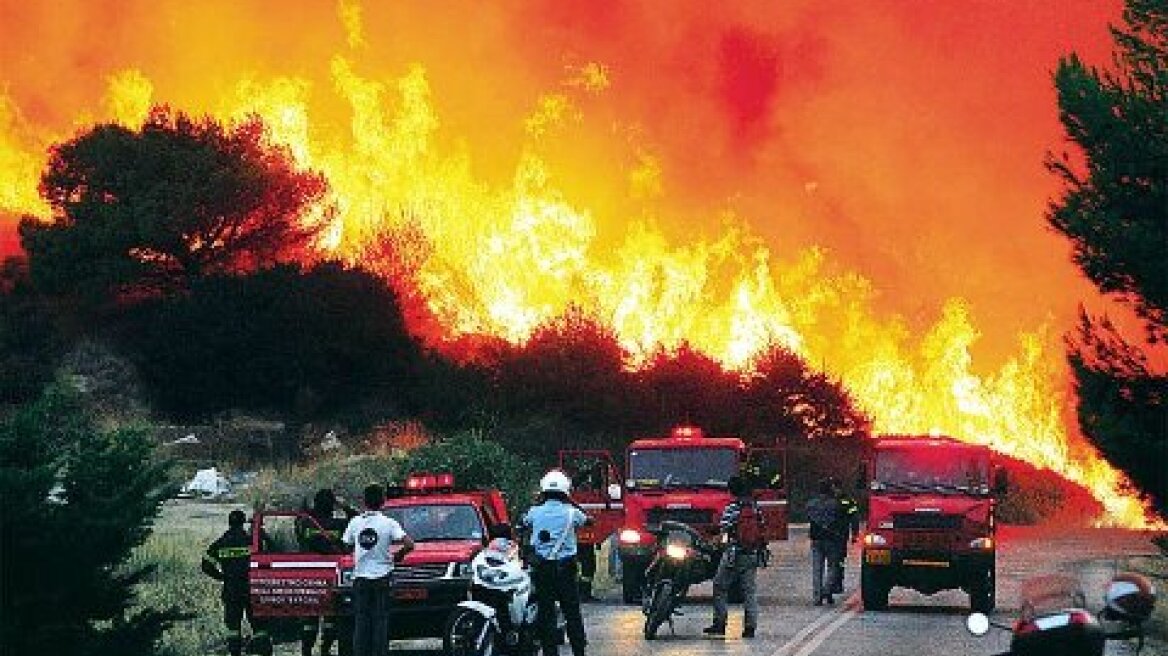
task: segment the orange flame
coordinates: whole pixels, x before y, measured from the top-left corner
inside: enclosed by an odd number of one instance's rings
[[[229,42],[229,35],[254,29],[245,15],[239,23],[195,15],[183,28],[238,56],[238,66],[191,84],[191,62],[177,58],[152,75],[142,66],[108,64],[98,110],[83,101],[65,129],[25,115],[15,98],[0,96],[0,214],[46,214],[35,187],[45,146],[98,119],[136,125],[157,100],[232,121],[253,112],[264,118],[273,141],[287,146],[299,163],[326,173],[339,211],[320,248],[357,260],[387,234],[406,227],[425,237],[426,249],[410,255],[420,292],[449,337],[479,333],[521,342],[540,324],[576,305],[610,325],[636,361],[686,342],[733,368],[744,369],[768,343],[779,342],[841,378],[874,420],[876,432],[952,434],[1052,470],[1088,488],[1109,512],[1104,523],[1149,527],[1147,508],[1123,476],[1065,427],[1065,372],[1053,315],[1014,336],[1014,346],[990,345],[1003,362],[995,369],[974,365],[980,337],[971,303],[949,293],[936,303],[918,301],[910,315],[888,310],[879,275],[900,248],[927,265],[893,290],[929,290],[937,271],[918,250],[937,247],[910,228],[873,236],[870,250],[807,228],[804,213],[846,225],[854,211],[821,200],[843,188],[881,203],[905,191],[895,174],[908,165],[885,154],[868,169],[823,145],[840,139],[808,116],[844,112],[831,93],[861,84],[853,77],[831,81],[833,66],[820,51],[850,54],[851,43],[830,33],[783,50],[786,40],[769,36],[818,15],[809,5],[786,13],[760,9],[758,26],[743,27],[741,16],[718,17],[724,36],[713,41],[694,31],[685,46],[713,53],[707,62],[678,49],[666,63],[680,69],[716,67],[726,72],[708,93],[721,96],[725,111],[683,95],[661,96],[627,55],[643,44],[622,46],[624,25],[639,23],[633,4],[619,18],[590,15],[584,24],[613,62],[567,54],[548,78],[544,70],[526,73],[519,60],[527,45],[505,46],[508,20],[530,26],[574,22],[549,6],[529,17],[474,14],[483,32],[460,49],[420,23],[404,30],[401,16],[376,15],[421,54],[448,47],[453,54],[419,63],[410,57],[388,58],[396,76],[384,77],[384,32],[372,29],[376,7],[353,0],[339,0],[333,15],[318,22],[339,27],[330,47],[309,42],[310,57],[296,57],[309,72],[264,73],[246,64],[255,54]],[[817,174],[764,176],[760,169],[783,158],[779,99],[798,92],[811,108],[788,122],[815,135],[810,142],[786,138],[828,162]],[[623,114],[645,108],[669,127],[691,126],[676,138]],[[1040,225],[1040,203],[1029,200],[996,208],[1024,215],[1018,220]],[[801,65],[786,89],[767,76],[788,59]],[[449,70],[473,63],[476,54],[496,61],[481,66],[490,83]],[[886,37],[887,20],[857,9],[865,29]],[[756,227],[760,217],[791,228],[799,239]],[[949,189],[954,196],[982,199],[954,174]],[[804,75],[826,86],[818,95],[799,90]],[[735,201],[734,173],[741,173],[748,189]],[[949,200],[924,194],[938,212],[950,209]],[[1056,39],[1043,67],[1068,48]],[[491,65],[515,62],[515,74],[493,72]],[[926,113],[917,122],[923,130],[940,128]],[[436,68],[451,87],[436,88],[432,81]],[[965,267],[958,253],[946,260],[950,269]],[[685,158],[694,147],[708,169]],[[1046,119],[1053,122],[1053,98],[1047,95]],[[1097,8],[1088,24],[1102,28]],[[693,31],[706,17],[688,17]],[[1035,274],[1020,269],[1015,284]],[[141,16],[143,30],[159,18]],[[1015,309],[1001,300],[998,313]]]

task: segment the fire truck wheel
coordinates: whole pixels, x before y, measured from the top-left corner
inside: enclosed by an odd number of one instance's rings
[[[888,599],[891,587],[884,581],[884,577],[879,573],[866,566],[862,566],[861,573],[861,593],[864,609],[871,611],[882,611],[888,608]]]
[[[622,581],[622,599],[625,604],[640,604],[644,593],[642,589],[644,576],[644,572],[630,567],[624,570]]]
[[[990,568],[987,572],[983,573],[978,580],[971,583],[969,590],[971,611],[989,614],[994,610],[996,593],[996,577],[994,569]]]

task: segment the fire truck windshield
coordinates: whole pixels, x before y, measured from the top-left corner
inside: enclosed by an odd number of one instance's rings
[[[384,510],[385,514],[399,522],[404,530],[414,540],[419,542],[449,540],[481,540],[484,534],[483,524],[475,507],[469,504],[427,504],[392,507]]]
[[[988,456],[941,448],[920,448],[916,449],[884,449],[876,452],[872,490],[877,491],[888,489],[900,491],[972,494],[989,494],[989,465]]]
[[[688,449],[672,448],[668,449],[636,449],[629,452],[629,487],[641,488],[656,487],[686,487],[703,486],[726,487],[730,477],[739,471],[738,451],[728,448],[696,448]]]

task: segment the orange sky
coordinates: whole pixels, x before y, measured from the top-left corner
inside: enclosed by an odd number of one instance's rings
[[[1056,187],[1041,165],[1045,149],[1062,147],[1049,73],[1060,55],[1075,50],[1100,63],[1111,47],[1104,26],[1118,17],[1118,2],[971,1],[929,2],[558,2],[237,2],[233,0],[87,2],[0,0],[0,85],[11,107],[0,115],[0,170],[13,164],[5,149],[28,156],[49,140],[70,134],[77,122],[110,115],[101,103],[109,75],[130,67],[152,81],[155,99],[191,111],[211,111],[242,77],[310,79],[317,115],[342,117],[328,94],[329,57],[341,53],[367,78],[396,79],[414,62],[425,66],[443,141],[467,146],[481,180],[510,176],[522,142],[521,122],[542,94],[557,90],[570,96],[582,118],[540,146],[570,202],[591,211],[600,226],[600,239],[620,239],[626,219],[649,214],[670,238],[681,241],[722,231],[719,215],[730,209],[771,245],[779,260],[812,244],[826,249],[834,260],[874,281],[882,307],[921,324],[933,321],[944,298],[967,298],[985,338],[978,348],[1013,348],[1013,335],[1053,317],[1063,326],[1090,289],[1067,259],[1068,245],[1045,228],[1042,209]],[[629,194],[626,175],[645,151],[659,164],[659,184],[652,198]],[[585,64],[603,64],[608,88],[592,94],[569,81]],[[338,15],[341,6],[359,9],[362,41],[353,47]],[[1,207],[0,249],[11,250],[14,207]]]

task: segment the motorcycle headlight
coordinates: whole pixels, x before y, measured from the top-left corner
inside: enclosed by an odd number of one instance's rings
[[[689,549],[682,545],[674,544],[670,544],[665,546],[665,552],[668,557],[679,560],[684,559],[689,555]]]
[[[479,565],[475,571],[475,573],[480,580],[487,584],[492,584],[505,577],[504,573],[483,565]]]
[[[455,564],[453,571],[453,578],[469,579],[472,575],[471,562],[459,562]]]

